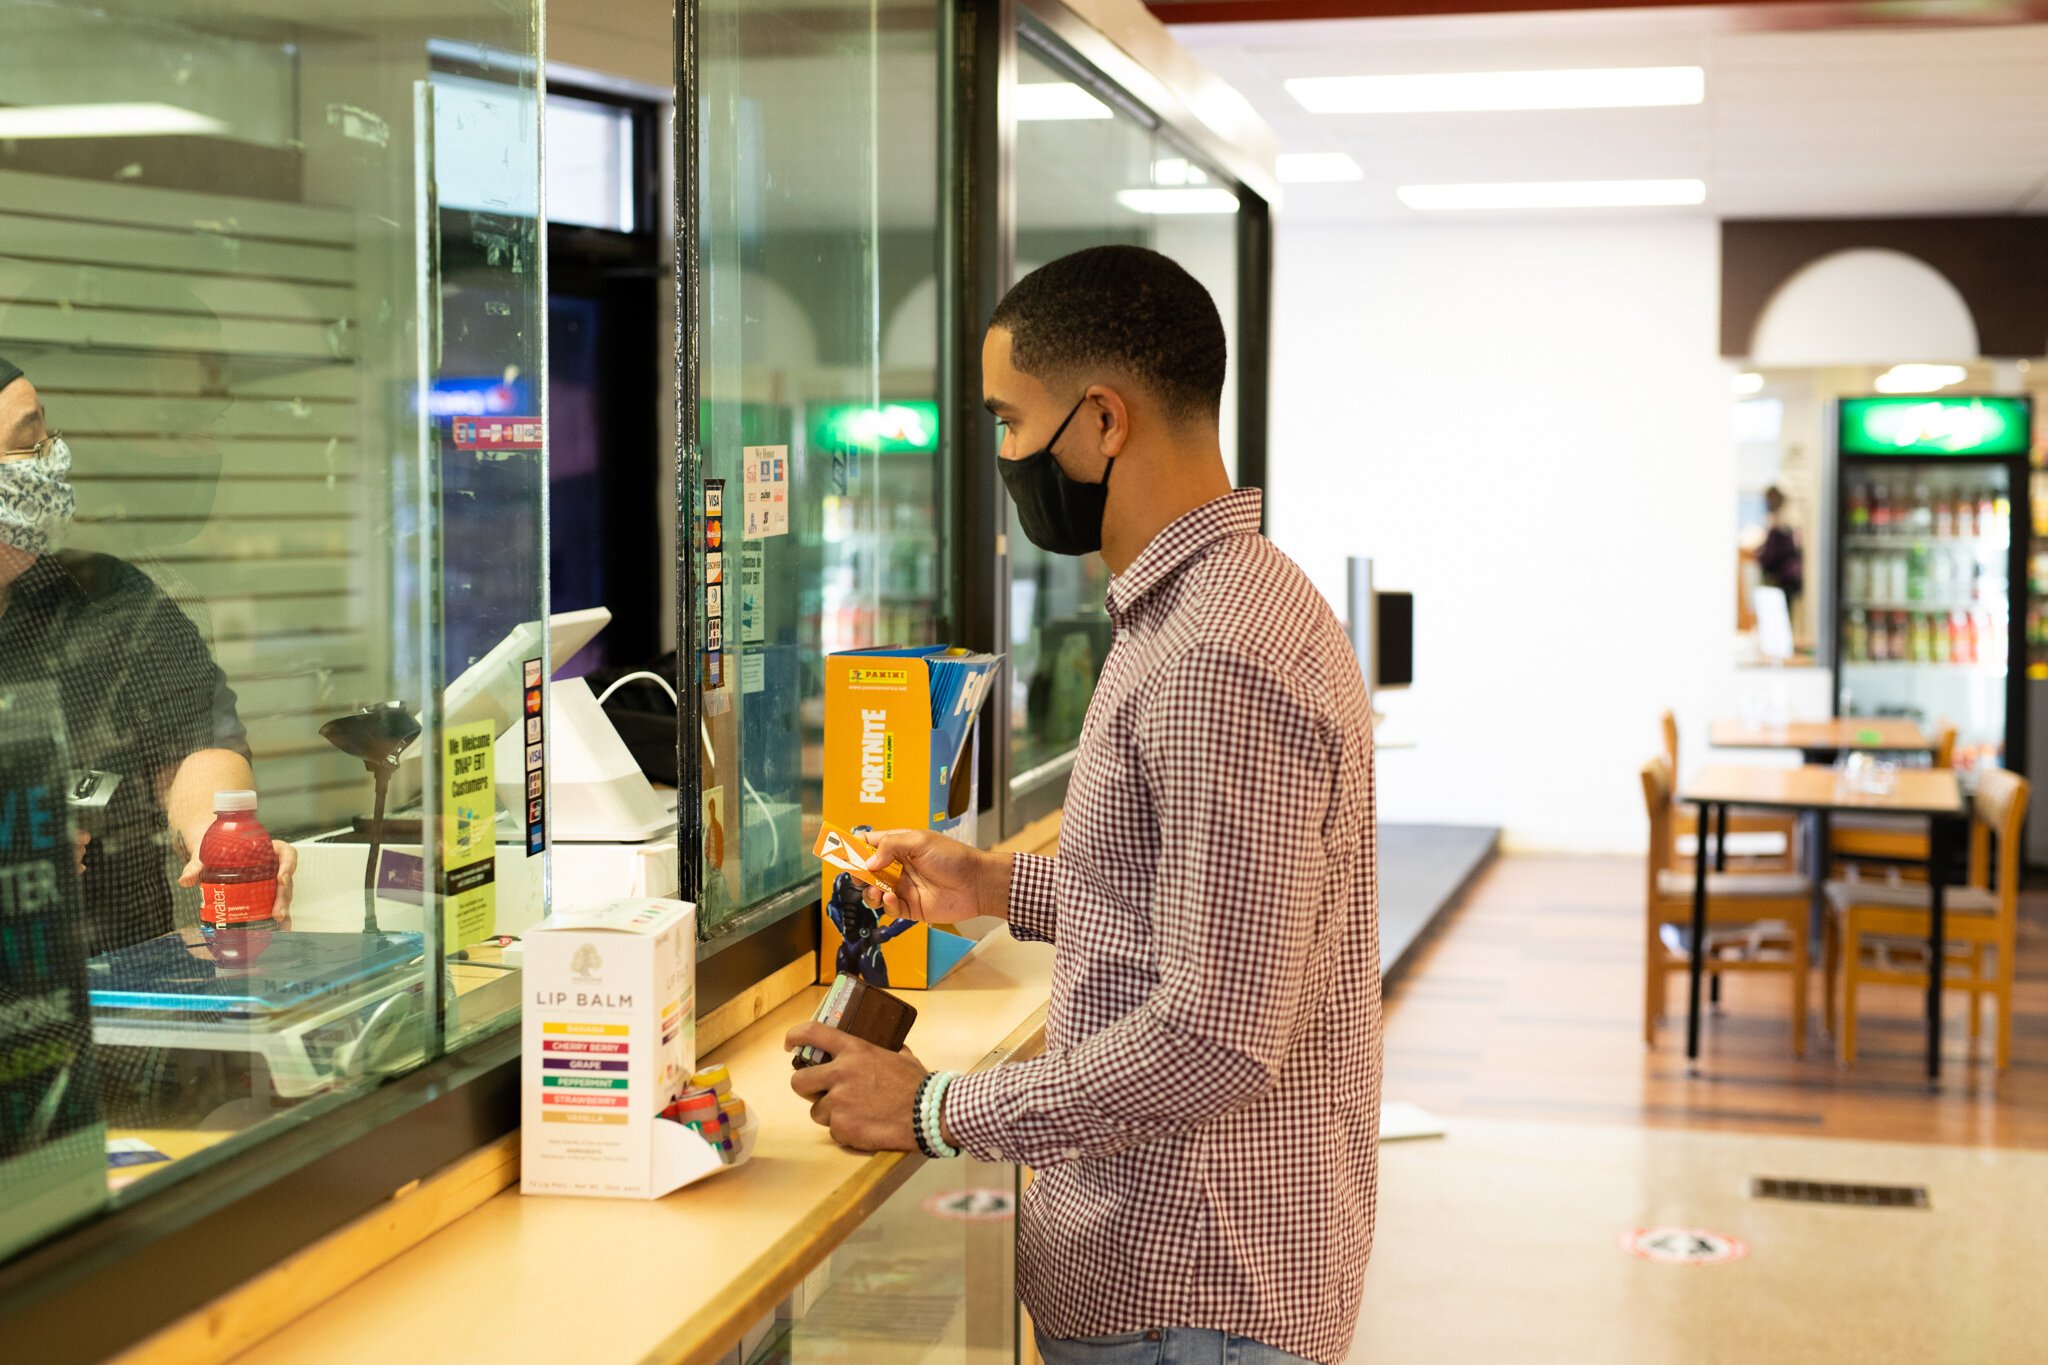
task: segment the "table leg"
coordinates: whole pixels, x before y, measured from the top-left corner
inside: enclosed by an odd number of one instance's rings
[[[1824,927],[1824,917],[1827,913],[1825,889],[1830,867],[1830,815],[1825,809],[1811,812],[1812,844],[1810,861],[1812,882],[1809,931],[1809,944],[1819,943]]]
[[[1696,1075],[1701,1021],[1701,992],[1707,919],[1706,915],[1708,862],[1702,847],[1696,850],[1694,891],[1690,945],[1688,997],[1687,1050],[1688,1071]],[[1703,833],[1711,827],[1714,803],[1702,802],[1698,804],[1697,829]],[[1725,817],[1726,807],[1719,808]]]
[[[1929,1089],[1938,1088],[1941,1054],[1942,1016],[1942,995],[1945,973],[1945,886],[1953,850],[1950,842],[1954,823],[1950,818],[1934,817],[1930,819],[1928,878],[1930,893],[1929,977],[1926,1004],[1926,1028],[1927,1040],[1926,1071]]]
[[[1727,864],[1727,845],[1729,814],[1729,807],[1723,803],[1718,809],[1715,824],[1715,845],[1714,868],[1715,872],[1725,872]]]

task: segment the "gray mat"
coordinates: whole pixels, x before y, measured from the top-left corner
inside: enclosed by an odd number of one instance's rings
[[[1392,979],[1404,968],[1408,955],[1439,915],[1452,907],[1472,879],[1492,860],[1498,848],[1499,828],[1432,825],[1382,825],[1378,837],[1381,946],[1384,978]]]

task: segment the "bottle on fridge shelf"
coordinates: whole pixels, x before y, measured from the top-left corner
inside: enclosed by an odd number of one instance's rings
[[[1932,662],[1931,636],[1929,631],[1925,614],[1916,612],[1910,615],[1909,634],[1909,658],[1916,663]]]
[[[1849,528],[1852,534],[1866,533],[1870,528],[1870,499],[1867,487],[1860,483],[1852,486],[1850,495],[1848,516]]]
[[[2003,490],[1994,490],[1990,493],[1991,523],[1990,538],[2000,545],[2008,545],[2010,541],[2010,502]],[[1980,521],[1983,515],[1984,503],[1980,501],[1979,507]]]
[[[1940,538],[1952,538],[1957,534],[1955,514],[1955,505],[1951,500],[1947,490],[1943,490],[1935,496],[1932,518],[1932,534]]]
[[[1943,606],[1950,602],[1954,593],[1954,565],[1949,550],[1944,547],[1938,547],[1930,552],[1927,594],[1930,601]]]
[[[1892,516],[1891,501],[1888,488],[1882,481],[1872,485],[1869,513],[1869,529],[1876,534],[1888,534],[1892,529]]]
[[[1928,661],[1939,664],[1954,662],[1951,646],[1951,629],[1946,613],[1933,613],[1928,617],[1928,629],[1930,652]]]
[[[1870,589],[1870,564],[1868,555],[1859,551],[1850,551],[1844,555],[1844,595],[1850,604],[1864,602],[1872,596]]]
[[[1980,661],[1980,639],[1978,631],[1977,616],[1973,611],[1960,614],[1965,641],[1966,657],[1967,661],[1974,664]]]
[[[1889,624],[1889,658],[1895,662],[1905,662],[1911,659],[1910,636],[1906,612],[1901,611],[1888,612]]]
[[[1907,556],[1902,553],[1894,553],[1887,556],[1889,574],[1885,600],[1892,603],[1909,601],[1909,573]]]
[[[1902,600],[1917,603],[1925,600],[1927,585],[1927,551],[1916,546],[1906,554],[1906,591]]]
[[[1845,662],[1865,662],[1869,657],[1869,631],[1865,613],[1861,610],[1854,610],[1850,614],[1845,636],[1844,648]]]
[[[1923,536],[1931,534],[1933,525],[1932,503],[1927,485],[1918,483],[1913,489],[1910,520],[1907,527],[1912,534]]]

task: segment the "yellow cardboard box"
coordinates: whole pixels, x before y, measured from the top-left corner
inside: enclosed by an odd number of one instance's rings
[[[860,835],[869,830],[924,828],[957,835],[974,805],[975,720],[1000,667],[1000,657],[936,646],[841,653],[827,656],[823,819]],[[864,888],[852,875],[827,867],[822,874],[820,982],[829,982],[842,971],[883,987],[921,989],[935,984],[962,961],[975,942],[947,928],[908,921],[867,909],[861,899]]]

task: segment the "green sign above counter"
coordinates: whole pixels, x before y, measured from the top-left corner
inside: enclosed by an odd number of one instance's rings
[[[1900,395],[1842,399],[1840,407],[1840,450],[1845,455],[1882,456],[2007,456],[2027,454],[2031,437],[2031,403],[2027,398]]]
[[[813,447],[836,451],[868,451],[887,454],[936,452],[939,439],[939,412],[936,402],[914,400],[876,404],[845,404],[824,406],[813,410],[810,430]]]

